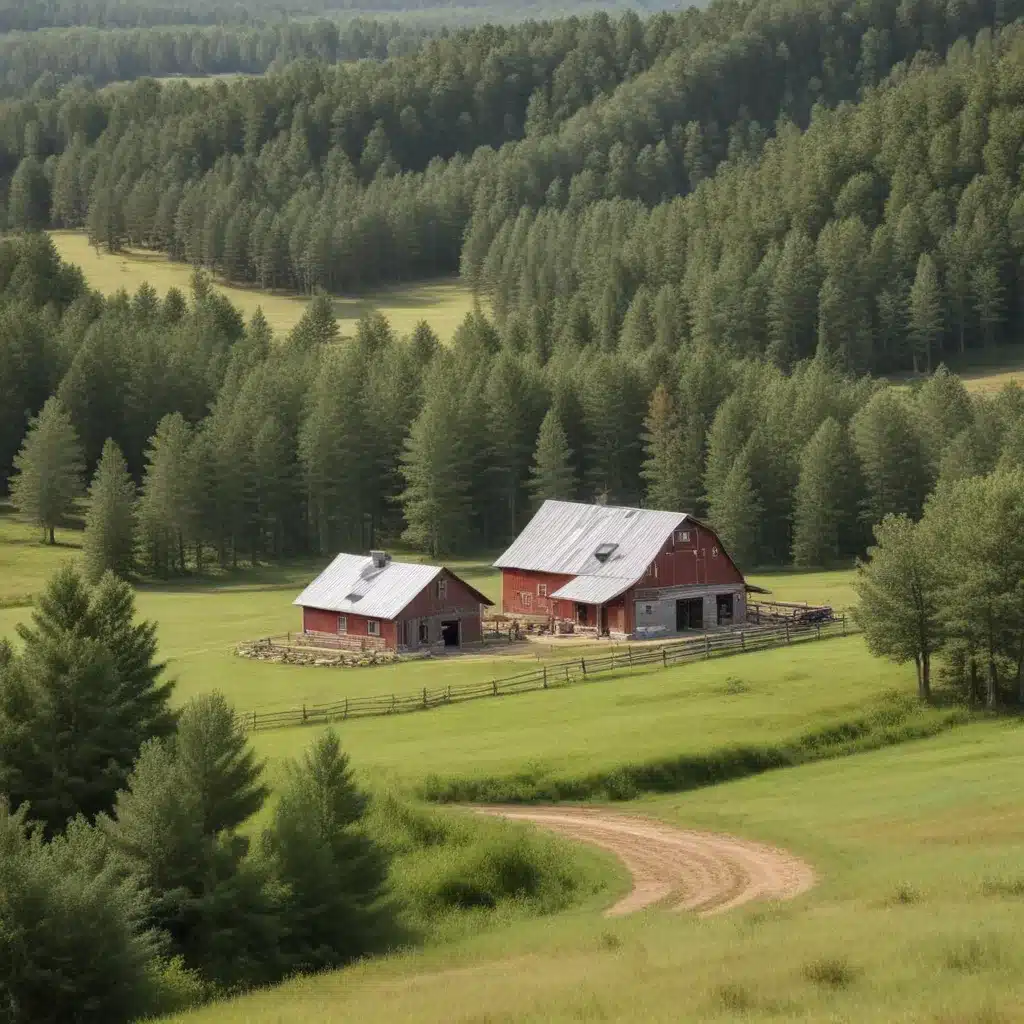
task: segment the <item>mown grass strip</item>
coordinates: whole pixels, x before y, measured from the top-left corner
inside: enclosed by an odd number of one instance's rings
[[[478,778],[444,778],[438,775],[427,776],[419,790],[422,797],[433,802],[528,803],[570,800],[628,800],[645,793],[666,793],[698,789],[780,768],[849,755],[932,736],[972,720],[967,709],[937,709],[925,707],[914,698],[896,694],[863,715],[809,731],[793,739],[772,743],[725,746],[705,753],[688,754],[623,765],[577,777],[552,777],[530,772]]]

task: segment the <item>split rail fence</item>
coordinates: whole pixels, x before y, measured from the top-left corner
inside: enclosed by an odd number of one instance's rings
[[[343,699],[326,705],[314,705],[280,711],[252,711],[239,713],[240,723],[249,730],[262,730],[333,722],[362,717],[377,717],[414,712],[473,700],[568,686],[589,681],[604,673],[642,667],[666,668],[673,665],[727,655],[769,649],[812,640],[845,636],[855,631],[842,616],[830,621],[804,625],[792,624],[702,635],[657,647],[628,648],[624,651],[550,664],[516,675],[488,681],[431,689],[427,688],[411,693]]]

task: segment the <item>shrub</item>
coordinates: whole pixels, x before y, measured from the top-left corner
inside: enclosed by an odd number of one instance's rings
[[[803,969],[804,977],[809,981],[820,986],[836,989],[845,988],[852,984],[856,979],[858,972],[845,957],[836,958],[818,958],[806,964]]]

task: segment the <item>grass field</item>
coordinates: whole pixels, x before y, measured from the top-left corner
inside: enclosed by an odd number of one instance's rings
[[[409,333],[419,321],[426,320],[443,340],[448,340],[473,306],[472,294],[455,278],[384,288],[365,295],[334,297],[334,307],[342,334],[351,335],[359,318],[376,310],[385,315],[398,335]],[[80,267],[91,286],[108,295],[124,289],[131,293],[146,281],[162,296],[173,286],[188,294],[192,269],[188,264],[172,262],[162,253],[134,250],[113,254],[96,251],[82,232],[55,231],[50,233],[62,258]],[[308,302],[306,297],[284,292],[267,292],[252,288],[217,284],[218,289],[231,300],[247,320],[260,308],[276,333],[284,334],[298,322]]]
[[[1024,869],[1019,858],[1024,838],[1024,802],[1018,785],[1024,766],[1021,726],[988,722],[910,745],[777,772],[689,794],[633,802],[629,810],[687,826],[704,827],[775,841],[810,859],[820,874],[819,886],[792,904],[750,907],[706,920],[655,911],[613,922],[579,911],[483,934],[467,941],[309,979],[174,1018],[184,1024],[276,1024],[280,1021],[490,1021],[859,1021],[1000,1024],[1021,1020],[1024,1001]]]

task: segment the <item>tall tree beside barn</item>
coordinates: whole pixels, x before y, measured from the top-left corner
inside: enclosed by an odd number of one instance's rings
[[[749,444],[742,449],[719,487],[708,495],[709,513],[711,522],[732,558],[741,568],[753,564],[758,552],[757,545],[758,528],[762,510],[761,503],[752,481],[751,448]]]
[[[573,465],[573,458],[566,435],[556,410],[552,409],[547,412],[540,426],[531,471],[530,489],[535,507],[539,507],[547,499],[570,501],[576,497],[578,482]]]
[[[11,497],[16,510],[42,528],[44,541],[55,544],[55,528],[62,524],[77,498],[81,496],[83,489],[83,463],[80,443],[69,416],[57,398],[49,398],[38,416],[30,420],[29,429],[21,448],[14,460],[15,472],[11,484]]]
[[[675,400],[664,384],[659,384],[652,395],[646,419],[644,436],[645,456],[642,472],[646,485],[646,500],[649,507],[660,509],[685,511],[695,515],[695,477],[699,480],[699,471],[696,475],[692,457],[692,446],[688,445],[683,426],[677,413]]]
[[[136,487],[128,471],[124,456],[116,443],[108,438],[89,489],[89,503],[83,540],[83,560],[87,576],[93,583],[109,570],[122,577],[130,574],[134,566],[136,533],[135,515]]]

